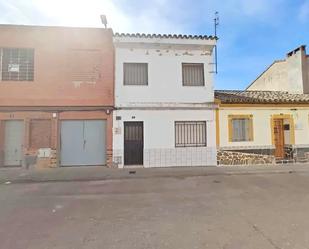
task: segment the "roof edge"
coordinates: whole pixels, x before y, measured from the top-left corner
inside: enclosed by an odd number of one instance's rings
[[[197,35],[177,34],[158,34],[134,33],[122,33],[116,32],[114,35],[114,37],[119,38],[148,38],[153,39],[151,38],[170,39],[186,39],[205,40],[216,40],[220,39],[216,36],[201,35]]]
[[[112,28],[96,27],[78,26],[65,26],[47,25],[37,25],[19,24],[6,24],[0,23],[0,28],[3,27],[21,28],[48,28],[55,29],[59,28],[59,29],[63,28],[66,29],[91,29],[95,30],[96,29],[98,30],[109,31],[113,32]]]

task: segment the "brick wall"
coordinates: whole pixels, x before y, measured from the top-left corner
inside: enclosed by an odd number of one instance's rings
[[[3,148],[4,150],[4,123],[0,118],[0,166],[3,165],[4,157]]]
[[[112,30],[100,28],[75,28],[53,27],[23,26],[13,25],[0,25],[0,48],[34,48],[34,81],[0,81],[0,106],[113,106],[114,102],[114,52],[112,40]]]
[[[30,122],[29,137],[30,135],[29,142],[29,148],[33,149],[46,148],[51,148],[51,132],[52,134],[51,123],[52,123],[50,119],[31,119]]]
[[[28,112],[0,112],[0,166],[3,165],[4,134],[4,125],[5,120],[24,120],[24,126],[23,153],[24,155],[23,166],[32,165],[38,163],[40,168],[53,167],[58,166],[58,164],[60,153],[60,132],[59,128],[61,120],[81,120],[102,119],[107,121],[107,135],[106,139],[107,151],[107,164],[111,166],[113,153],[112,148],[112,113],[108,114],[103,111],[67,111],[56,113],[56,117],[53,117],[53,112],[44,112],[40,111],[38,112],[30,111]],[[46,147],[47,142],[50,138],[50,147],[52,151],[52,154],[50,158],[41,159],[37,158],[38,153],[38,149]],[[39,127],[36,128],[35,134],[31,134],[33,125],[38,126],[38,121],[40,121]]]
[[[50,164],[54,166],[59,159],[60,138],[59,124],[62,119],[107,119],[107,154],[108,162],[112,162],[112,114],[107,114],[103,109],[111,110],[114,105],[114,57],[113,34],[111,29],[95,28],[81,28],[5,25],[0,25],[0,48],[29,48],[34,49],[34,81],[4,81],[0,79],[0,166],[3,161],[4,132],[2,124],[4,120],[24,120],[24,135],[23,144],[24,164],[33,163],[37,158],[38,149],[49,145],[53,155],[49,162],[41,160],[42,165]],[[92,111],[96,109],[101,109],[101,111]],[[88,107],[92,110],[83,110]],[[73,107],[76,111],[70,111]],[[53,113],[58,114],[54,118]],[[52,111],[47,109],[52,107]]]

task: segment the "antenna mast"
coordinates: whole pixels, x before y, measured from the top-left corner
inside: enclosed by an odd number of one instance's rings
[[[217,28],[219,25],[219,12],[217,11],[215,12],[214,25],[214,34],[216,38],[217,36]],[[217,50],[217,45],[215,45],[215,72],[217,75],[218,71],[218,65]]]

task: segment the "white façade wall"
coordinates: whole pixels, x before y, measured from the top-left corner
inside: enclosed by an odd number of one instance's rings
[[[186,166],[211,166],[216,165],[216,145],[214,111],[212,110],[130,110],[118,110],[114,112],[114,119],[113,124],[114,128],[113,135],[113,147],[114,161],[120,160],[119,167],[123,167],[123,154],[124,144],[123,123],[126,121],[143,121],[144,127],[144,167]],[[189,148],[175,148],[175,121],[207,121],[207,147]],[[122,120],[116,120],[116,116],[120,116]]]
[[[213,73],[209,73],[213,71],[212,58],[210,51],[196,50],[186,50],[159,48],[155,49],[143,48],[116,47],[115,58],[116,63],[115,72],[115,104],[117,107],[134,105],[134,103],[182,103],[198,103],[213,102],[214,98],[213,85]],[[123,81],[123,62],[133,62],[148,63],[148,86],[124,86]],[[182,63],[204,63],[205,86],[182,86]],[[183,55],[187,52],[190,54]]]
[[[308,148],[309,142],[309,107],[297,107],[283,108],[277,107],[252,108],[244,107],[240,108],[232,107],[221,107],[219,113],[219,121],[220,147],[255,147],[272,146],[271,129],[271,115],[288,114],[292,114],[295,126],[295,145],[303,145]],[[228,115],[240,115],[242,114],[249,115],[253,115],[253,141],[245,142],[228,142]]]

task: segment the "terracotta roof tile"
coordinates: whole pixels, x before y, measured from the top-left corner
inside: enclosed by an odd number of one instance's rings
[[[118,37],[139,38],[158,38],[163,39],[161,38],[174,39],[189,39],[206,40],[211,39],[209,40],[219,39],[215,36],[199,35],[191,35],[173,34],[154,34],[136,33],[116,33],[115,32],[114,37]]]
[[[240,103],[259,104],[267,104],[271,103],[273,104],[278,103],[285,104],[283,103],[290,104],[288,103],[299,104],[305,104],[303,103],[309,104],[309,94],[294,94],[286,92],[280,91],[252,91],[230,90],[215,90],[215,98],[220,100],[222,104],[223,103],[232,103],[236,104],[237,103],[242,104]]]

